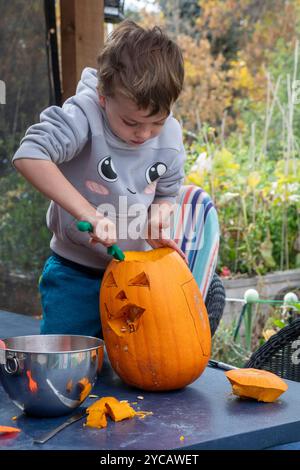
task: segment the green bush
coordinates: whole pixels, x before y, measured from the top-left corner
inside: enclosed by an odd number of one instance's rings
[[[237,367],[243,367],[244,365],[250,357],[251,353],[243,344],[240,340],[235,342],[233,339],[236,325],[235,321],[229,324],[224,323],[222,319],[218,328],[212,340],[212,353],[211,357],[216,360],[218,360]]]
[[[49,243],[51,235],[46,226],[45,215],[49,202],[17,173],[13,172],[4,177],[0,178],[0,191],[1,195],[0,212],[0,263],[6,268],[15,271],[26,271],[39,272],[43,264],[45,259],[49,254]]]
[[[186,182],[198,185],[207,191],[211,196],[217,208],[221,230],[220,261],[220,269],[224,266],[228,267],[232,273],[263,274],[276,270],[300,267],[297,255],[296,240],[299,235],[300,219],[300,159],[295,157],[289,160],[285,159],[274,160],[261,157],[259,162],[253,163],[250,157],[251,152],[246,143],[238,143],[239,135],[234,133],[221,145],[214,137],[214,130],[205,125],[202,130],[191,142],[187,144],[188,156],[186,167]]]

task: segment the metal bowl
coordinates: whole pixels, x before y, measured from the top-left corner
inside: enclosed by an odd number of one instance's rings
[[[49,417],[58,416],[70,413],[82,403],[89,394],[94,385],[103,363],[104,343],[101,339],[87,336],[63,335],[37,335],[33,336],[22,336],[3,339],[7,349],[0,349],[0,380],[5,390],[14,403],[22,410],[28,414],[40,417]]]

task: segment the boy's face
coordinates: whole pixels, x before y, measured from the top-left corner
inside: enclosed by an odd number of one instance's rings
[[[155,137],[160,133],[165,122],[168,116],[166,113],[159,113],[148,118],[149,110],[139,109],[133,101],[121,94],[115,94],[115,97],[106,97],[102,95],[99,96],[100,104],[105,111],[112,131],[122,140],[128,144],[135,146],[139,146],[148,140]]]

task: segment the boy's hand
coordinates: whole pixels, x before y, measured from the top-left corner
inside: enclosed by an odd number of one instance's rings
[[[83,218],[93,225],[93,232],[90,232],[90,238],[89,242],[92,244],[100,243],[106,247],[108,247],[116,243],[117,239],[116,232],[116,227],[114,223],[109,219],[105,217],[98,213],[97,217],[91,216],[85,217]]]
[[[170,235],[167,233],[167,229],[169,229],[171,224],[171,219],[174,214],[173,212],[174,206],[166,201],[151,207],[151,214],[148,221],[147,230],[146,240],[151,247],[155,249],[156,248],[169,247],[173,249],[183,258],[188,266],[188,261],[186,256],[182,250],[179,247],[174,240],[170,239]]]
[[[155,249],[156,248],[169,247],[175,250],[183,259],[188,266],[188,260],[186,256],[182,250],[179,247],[174,240],[161,237],[163,238],[158,239],[154,239],[148,238],[146,240],[151,247]]]

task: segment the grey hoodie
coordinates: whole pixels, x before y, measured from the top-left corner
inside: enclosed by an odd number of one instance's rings
[[[185,158],[181,128],[177,120],[171,114],[167,119],[159,135],[136,147],[123,142],[111,131],[105,112],[100,106],[97,91],[97,73],[95,69],[85,68],[77,87],[76,94],[65,102],[62,107],[52,106],[44,110],[40,116],[40,122],[31,126],[27,131],[18,149],[13,158],[13,162],[18,159],[26,158],[48,160],[57,164],[60,170],[75,188],[95,207],[116,223],[117,227],[118,246],[123,250],[149,250],[150,247],[140,234],[135,240],[133,233],[142,232],[142,228],[146,221],[145,214],[152,203],[161,200],[175,201],[184,177],[183,167]],[[107,253],[107,249],[101,243],[90,245],[88,233],[80,232],[76,227],[76,219],[52,200],[46,215],[47,227],[53,232],[50,246],[53,251],[70,260],[86,266],[102,269],[106,267],[111,258]],[[143,206],[145,215],[140,212]]]

